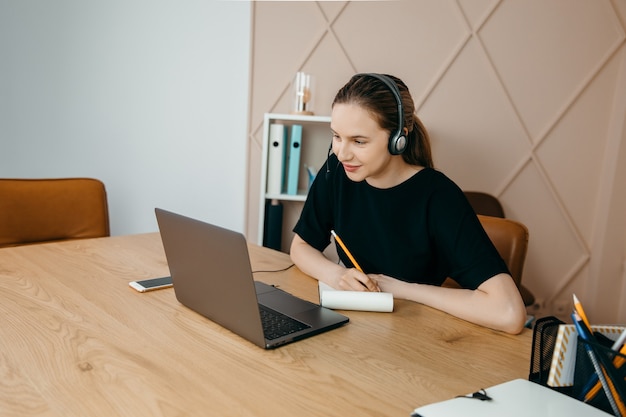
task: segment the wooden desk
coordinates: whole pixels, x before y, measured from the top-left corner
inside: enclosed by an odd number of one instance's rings
[[[421,305],[396,300],[394,313],[346,312],[352,321],[344,327],[267,352],[178,304],[172,289],[141,294],[129,288],[128,281],[169,274],[158,233],[0,249],[0,416],[408,416],[412,408],[517,378],[527,378],[531,346],[531,332],[514,337],[476,326]],[[256,279],[270,283],[311,301],[317,301],[317,282],[294,268],[278,273],[256,273]],[[253,270],[276,270],[292,263],[287,255],[250,245]]]

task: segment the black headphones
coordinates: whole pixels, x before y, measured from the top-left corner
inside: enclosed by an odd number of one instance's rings
[[[386,75],[375,73],[363,73],[356,75],[369,76],[378,79],[387,86],[394,96],[397,104],[398,112],[398,126],[396,131],[391,134],[388,144],[388,150],[393,155],[398,155],[403,153],[407,145],[407,139],[404,133],[404,113],[400,91],[395,81]]]
[[[407,145],[407,139],[404,133],[404,113],[400,91],[395,81],[386,75],[375,73],[361,73],[354,76],[368,76],[378,79],[386,85],[392,93],[396,101],[398,110],[398,126],[395,132],[393,132],[389,138],[388,145],[388,151],[393,155],[399,155],[403,153]],[[330,173],[330,169],[328,165],[328,159],[332,152],[332,141],[331,141],[326,162],[326,178],[328,179]]]

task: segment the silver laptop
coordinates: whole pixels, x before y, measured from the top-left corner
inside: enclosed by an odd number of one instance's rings
[[[257,345],[267,349],[273,348],[339,327],[349,321],[348,317],[294,296],[273,286],[253,280],[246,240],[242,234],[157,208],[155,211],[176,297],[180,303]]]

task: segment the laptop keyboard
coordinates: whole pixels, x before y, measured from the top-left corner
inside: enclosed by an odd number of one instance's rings
[[[260,306],[261,318],[266,339],[272,340],[312,327],[304,323],[289,317],[283,314],[262,306]]]

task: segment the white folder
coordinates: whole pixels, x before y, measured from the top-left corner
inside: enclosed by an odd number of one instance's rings
[[[267,193],[277,195],[281,193],[283,188],[286,142],[286,128],[284,124],[270,124],[269,132],[267,180]]]
[[[521,379],[517,379],[485,389],[486,393],[492,400],[484,401],[475,398],[461,397],[455,398],[417,408],[411,413],[411,417],[564,417],[606,417],[611,415],[605,412],[552,389],[530,381]]]

